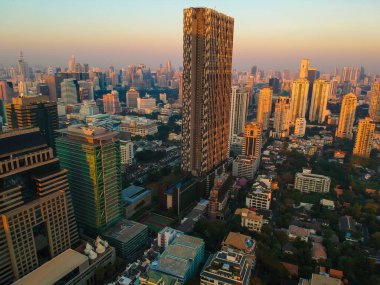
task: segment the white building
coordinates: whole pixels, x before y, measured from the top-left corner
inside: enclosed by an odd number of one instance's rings
[[[169,227],[165,227],[158,233],[157,238],[158,242],[158,246],[161,248],[165,248],[178,236],[183,234],[182,232]]]
[[[132,141],[120,140],[120,150],[121,164],[129,166],[133,164],[134,153],[133,146],[134,145]]]
[[[249,89],[245,88],[241,88],[237,86],[233,86],[232,89],[231,103],[230,122],[230,134],[229,132],[230,140],[230,145],[233,136],[237,136],[244,132],[245,123],[246,121],[247,109],[249,97]]]
[[[233,161],[232,174],[235,177],[244,177],[248,179],[253,179],[258,169],[259,165],[260,159],[250,158],[252,157],[240,155]]]
[[[121,131],[125,131],[131,133],[132,136],[140,136],[145,137],[148,135],[153,135],[157,133],[158,131],[157,125],[155,121],[143,117],[129,116],[125,116],[123,120],[121,121],[120,128]]]
[[[60,97],[59,101],[66,105],[75,104],[79,103],[78,102],[78,96],[76,84],[75,85],[74,79],[64,79],[61,84],[61,99]]]
[[[264,187],[257,187],[256,189],[252,189],[254,190],[248,194],[246,198],[246,206],[249,208],[262,209],[267,210],[270,208],[271,198],[271,191],[268,189]]]
[[[294,188],[301,191],[301,192],[306,193],[314,192],[323,193],[329,192],[331,180],[329,177],[323,175],[313,174],[312,174],[310,169],[303,169],[303,173],[296,173],[295,178]]]
[[[263,217],[262,215],[258,215],[257,213],[246,208],[241,208],[243,209],[238,209],[235,211],[235,215],[237,215],[241,216],[241,226],[248,229],[248,230],[256,232],[261,232],[261,230],[263,223]]]
[[[141,110],[141,109],[145,110],[145,109],[149,110],[153,110],[156,106],[156,99],[151,97],[146,97],[142,98],[137,98],[137,108]]]
[[[305,135],[306,129],[306,119],[304,118],[297,118],[295,121],[295,128],[294,133],[296,136],[303,137]]]

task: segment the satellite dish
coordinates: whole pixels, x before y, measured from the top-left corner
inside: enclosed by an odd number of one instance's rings
[[[84,252],[87,256],[89,254],[92,249],[93,251],[93,247],[88,243],[86,243],[86,247],[84,251]]]
[[[105,251],[105,247],[100,243],[98,243],[96,248],[96,252],[99,254],[106,252]]]
[[[93,260],[97,258],[97,253],[95,253],[92,249],[89,254],[90,261],[91,260]]]

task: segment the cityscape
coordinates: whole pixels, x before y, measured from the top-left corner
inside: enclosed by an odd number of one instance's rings
[[[115,9],[114,23],[124,23],[116,16],[126,4],[132,21],[145,16],[144,23],[135,23],[133,30],[137,41],[151,36],[142,32],[151,23],[152,42],[130,51],[128,63],[116,50],[96,56],[80,51],[82,42],[92,41],[91,36],[81,37],[72,30],[78,46],[55,48],[55,35],[66,37],[64,24],[47,14],[46,19],[50,24],[40,35],[56,28],[50,39],[42,35],[38,53],[30,34],[31,27],[38,26],[40,19],[33,20],[23,31],[4,19],[5,43],[0,51],[0,285],[140,285],[344,285],[380,284],[380,59],[378,3],[369,0],[364,4],[348,3],[341,11],[356,11],[363,33],[353,29],[350,35],[343,28],[330,43],[332,51],[321,60],[324,49],[316,38],[314,47],[291,56],[289,52],[295,42],[271,55],[278,38],[265,54],[260,45],[248,55],[244,52],[242,34],[250,38],[258,32],[266,33],[269,23],[255,23],[256,32],[250,36],[243,12],[252,8],[258,20],[263,3],[249,4],[245,7],[221,1],[187,1],[159,6],[157,1],[146,0],[128,4],[113,0],[92,6],[88,11]],[[59,20],[73,4],[52,3],[43,8],[30,1],[19,14],[40,17],[53,8]],[[274,8],[273,14],[284,13],[282,36],[296,39],[290,24],[292,6],[299,2],[288,0]],[[317,38],[334,18],[333,29],[354,24],[348,16],[335,16],[329,11],[319,28],[308,22],[304,28],[314,27]],[[181,35],[170,29],[172,47],[167,47],[160,27],[167,25],[169,16],[181,30]],[[83,31],[105,32],[108,23],[102,28],[91,25],[90,15],[82,15]],[[334,42],[345,45],[348,36],[357,35],[354,43],[335,56]],[[161,23],[151,20],[164,9],[168,9]],[[157,55],[162,47],[166,48],[165,59]],[[110,32],[107,44],[117,46]],[[323,16],[320,7],[309,14]],[[175,51],[176,42],[181,42],[181,54]],[[304,3],[296,10],[310,8],[309,3]],[[26,36],[19,41],[13,39],[23,32]],[[360,4],[369,10],[363,15]],[[45,40],[53,42],[49,51]],[[19,2],[5,6],[17,8]],[[313,31],[309,30],[306,37],[313,37]]]

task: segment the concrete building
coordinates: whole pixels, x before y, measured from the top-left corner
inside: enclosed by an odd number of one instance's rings
[[[369,110],[369,115],[374,122],[376,123],[380,123],[380,82],[378,81],[379,82],[374,82],[372,85],[371,92],[371,96]]]
[[[342,285],[344,284],[341,280],[324,274],[325,275],[317,274],[313,273],[311,279],[309,280],[301,278],[300,277],[299,285]]]
[[[249,156],[240,155],[239,154],[235,160],[234,158],[232,169],[232,175],[235,177],[244,177],[248,179],[253,179],[259,167],[260,161],[260,159],[253,158]]]
[[[184,234],[180,231],[169,227],[165,227],[158,233],[157,238],[157,242],[159,247],[163,249],[167,248],[178,236],[182,235]]]
[[[63,167],[69,170],[68,174],[70,187],[72,192],[75,214],[79,227],[88,235],[93,237],[102,232],[109,226],[121,219],[122,215],[121,190],[120,153],[120,143],[118,133],[99,127],[92,127],[80,125],[74,125],[58,131],[59,137],[56,139],[57,151]]]
[[[244,137],[242,145],[242,155],[251,157],[252,158],[256,159],[260,159],[261,154],[262,142],[262,125],[259,123],[253,122],[251,123],[247,123],[245,126],[244,133]]]
[[[323,175],[313,174],[312,174],[310,169],[308,169],[304,168],[302,173],[298,172],[297,174],[296,172],[295,179],[294,188],[301,191],[303,193],[308,193],[312,192],[325,193],[329,192],[330,188],[331,179],[328,177]]]
[[[157,133],[158,131],[157,125],[155,121],[142,117],[129,116],[125,116],[120,125],[120,130],[123,131],[129,132],[132,136],[138,136],[145,137],[148,135],[153,135]]]
[[[358,128],[355,141],[355,145],[353,150],[353,154],[355,155],[369,158],[370,156],[371,151],[375,133],[376,125],[370,117],[367,117],[364,119],[359,120]]]
[[[265,87],[260,90],[258,98],[257,109],[257,122],[262,124],[262,128],[264,132],[265,131],[269,128],[269,122],[271,114],[272,104],[273,89],[270,87]]]
[[[241,254],[246,257],[252,269],[253,269],[256,263],[256,256],[255,254],[257,245],[255,240],[253,239],[249,236],[234,232],[230,232],[222,243],[222,250],[227,251],[231,251],[236,253]]]
[[[272,133],[272,137],[280,139],[288,137],[289,135],[290,126],[291,104],[290,105],[291,100],[288,92],[283,92],[277,99],[275,104],[274,119],[274,130]]]
[[[233,86],[232,89],[231,103],[230,124],[230,130],[229,134],[230,138],[229,140],[231,145],[232,137],[239,135],[244,132],[244,130],[246,119],[249,100],[249,90],[246,88],[241,88],[237,86]]]
[[[146,207],[150,205],[152,200],[152,191],[143,187],[138,186],[134,185],[130,185],[122,191],[122,197],[125,216],[126,218],[130,218],[132,216],[139,210],[144,207]]]
[[[103,95],[103,101],[104,113],[111,114],[120,114],[122,110],[121,109],[121,105],[119,99],[119,95],[117,91],[115,90],[111,91],[113,92]]]
[[[175,278],[163,273],[150,270],[147,270],[149,271],[145,274],[140,275],[139,280],[139,284],[144,285],[179,285],[181,284],[177,278]]]
[[[141,98],[137,98],[137,108],[140,110],[146,110],[150,111],[156,108],[156,99],[152,97],[146,97],[148,96]]]
[[[137,100],[139,97],[139,93],[135,88],[131,87],[126,93],[126,104],[128,108],[138,108],[138,105]]]
[[[330,82],[326,80],[320,79],[314,81],[309,114],[309,121],[314,122],[323,123],[325,120],[327,103],[330,92]]]
[[[343,97],[342,105],[341,107],[339,119],[338,127],[336,131],[336,137],[341,138],[345,138],[352,139],[353,137],[353,127],[355,119],[355,116],[357,104],[357,98],[355,94],[351,93],[349,93]]]
[[[247,194],[246,199],[246,206],[249,208],[262,209],[267,210],[270,208],[271,198],[271,190],[266,188],[266,187],[256,187],[252,189],[252,191]]]
[[[252,211],[246,208],[240,208],[242,209],[238,209],[235,211],[235,215],[239,215],[241,218],[241,226],[248,229],[249,231],[260,232],[263,224],[263,216],[258,214],[254,211]]]
[[[306,124],[306,119],[300,117],[295,120],[295,125],[294,134],[299,137],[301,137],[305,136],[306,131],[306,127],[307,123]]]
[[[298,117],[305,118],[307,109],[308,94],[309,88],[309,81],[306,79],[298,79],[293,81],[292,85],[291,102],[291,116],[290,120],[293,125]]]
[[[189,8],[184,10],[183,79],[183,104],[182,135],[182,170],[196,176],[204,176],[227,161],[229,154],[229,139],[231,100],[233,31],[234,19],[209,8]]]
[[[134,148],[133,150],[134,143],[130,140],[126,140],[120,139],[120,150],[121,164],[124,166],[129,166],[133,164],[134,154]]]
[[[68,185],[67,170],[60,167],[58,158],[54,156],[52,148],[47,145],[47,141],[38,128],[31,128],[22,130],[14,130],[0,134],[0,241],[0,284],[9,284],[26,275],[57,255],[68,249],[78,242],[78,235],[70,192]]]
[[[118,222],[114,225],[108,228],[102,235],[108,241],[110,245],[114,247],[118,256],[122,257],[124,259],[129,261],[134,260],[134,258],[140,249],[145,246],[148,242],[148,226],[129,220],[123,219]]]
[[[62,79],[64,80],[60,83],[61,89],[61,96],[59,100],[59,101],[65,105],[73,105],[79,103],[78,97],[79,99],[78,92],[79,86],[77,85],[77,81],[71,78],[68,79]]]
[[[204,252],[205,244],[203,240],[198,238],[186,235],[180,235],[168,246],[157,261],[152,263],[151,268],[152,270],[160,272],[176,278],[183,284],[184,284],[193,277],[197,276],[204,259]]]
[[[211,255],[207,261],[200,275],[200,284],[203,285],[225,284],[236,285],[248,285],[250,280],[251,272],[251,266],[247,259],[244,255],[238,253],[226,251],[220,251],[215,254]]]
[[[228,209],[228,204],[227,204],[229,196],[229,191],[232,181],[232,177],[228,174],[224,174],[215,177],[214,181],[214,185],[210,192],[208,210],[208,217],[211,219],[224,220],[224,218]]]
[[[310,60],[308,59],[303,59],[301,60],[300,69],[299,78],[302,79],[307,79],[308,77],[308,73],[310,62]]]

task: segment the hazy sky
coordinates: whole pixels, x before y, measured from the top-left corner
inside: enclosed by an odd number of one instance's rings
[[[73,53],[79,62],[102,67],[113,65],[117,67],[140,63],[155,67],[171,58],[174,67],[181,65],[182,59],[182,28],[183,8],[200,6],[213,8],[235,18],[234,39],[234,66],[245,71],[255,64],[266,69],[280,69],[289,68],[295,71],[302,57],[310,58],[312,65],[323,71],[331,71],[335,66],[352,65],[364,65],[368,71],[380,73],[380,0],[224,0],[205,1],[189,0],[0,0],[0,64],[7,65],[16,64],[20,49],[30,64],[55,65],[67,66],[68,59]]]

